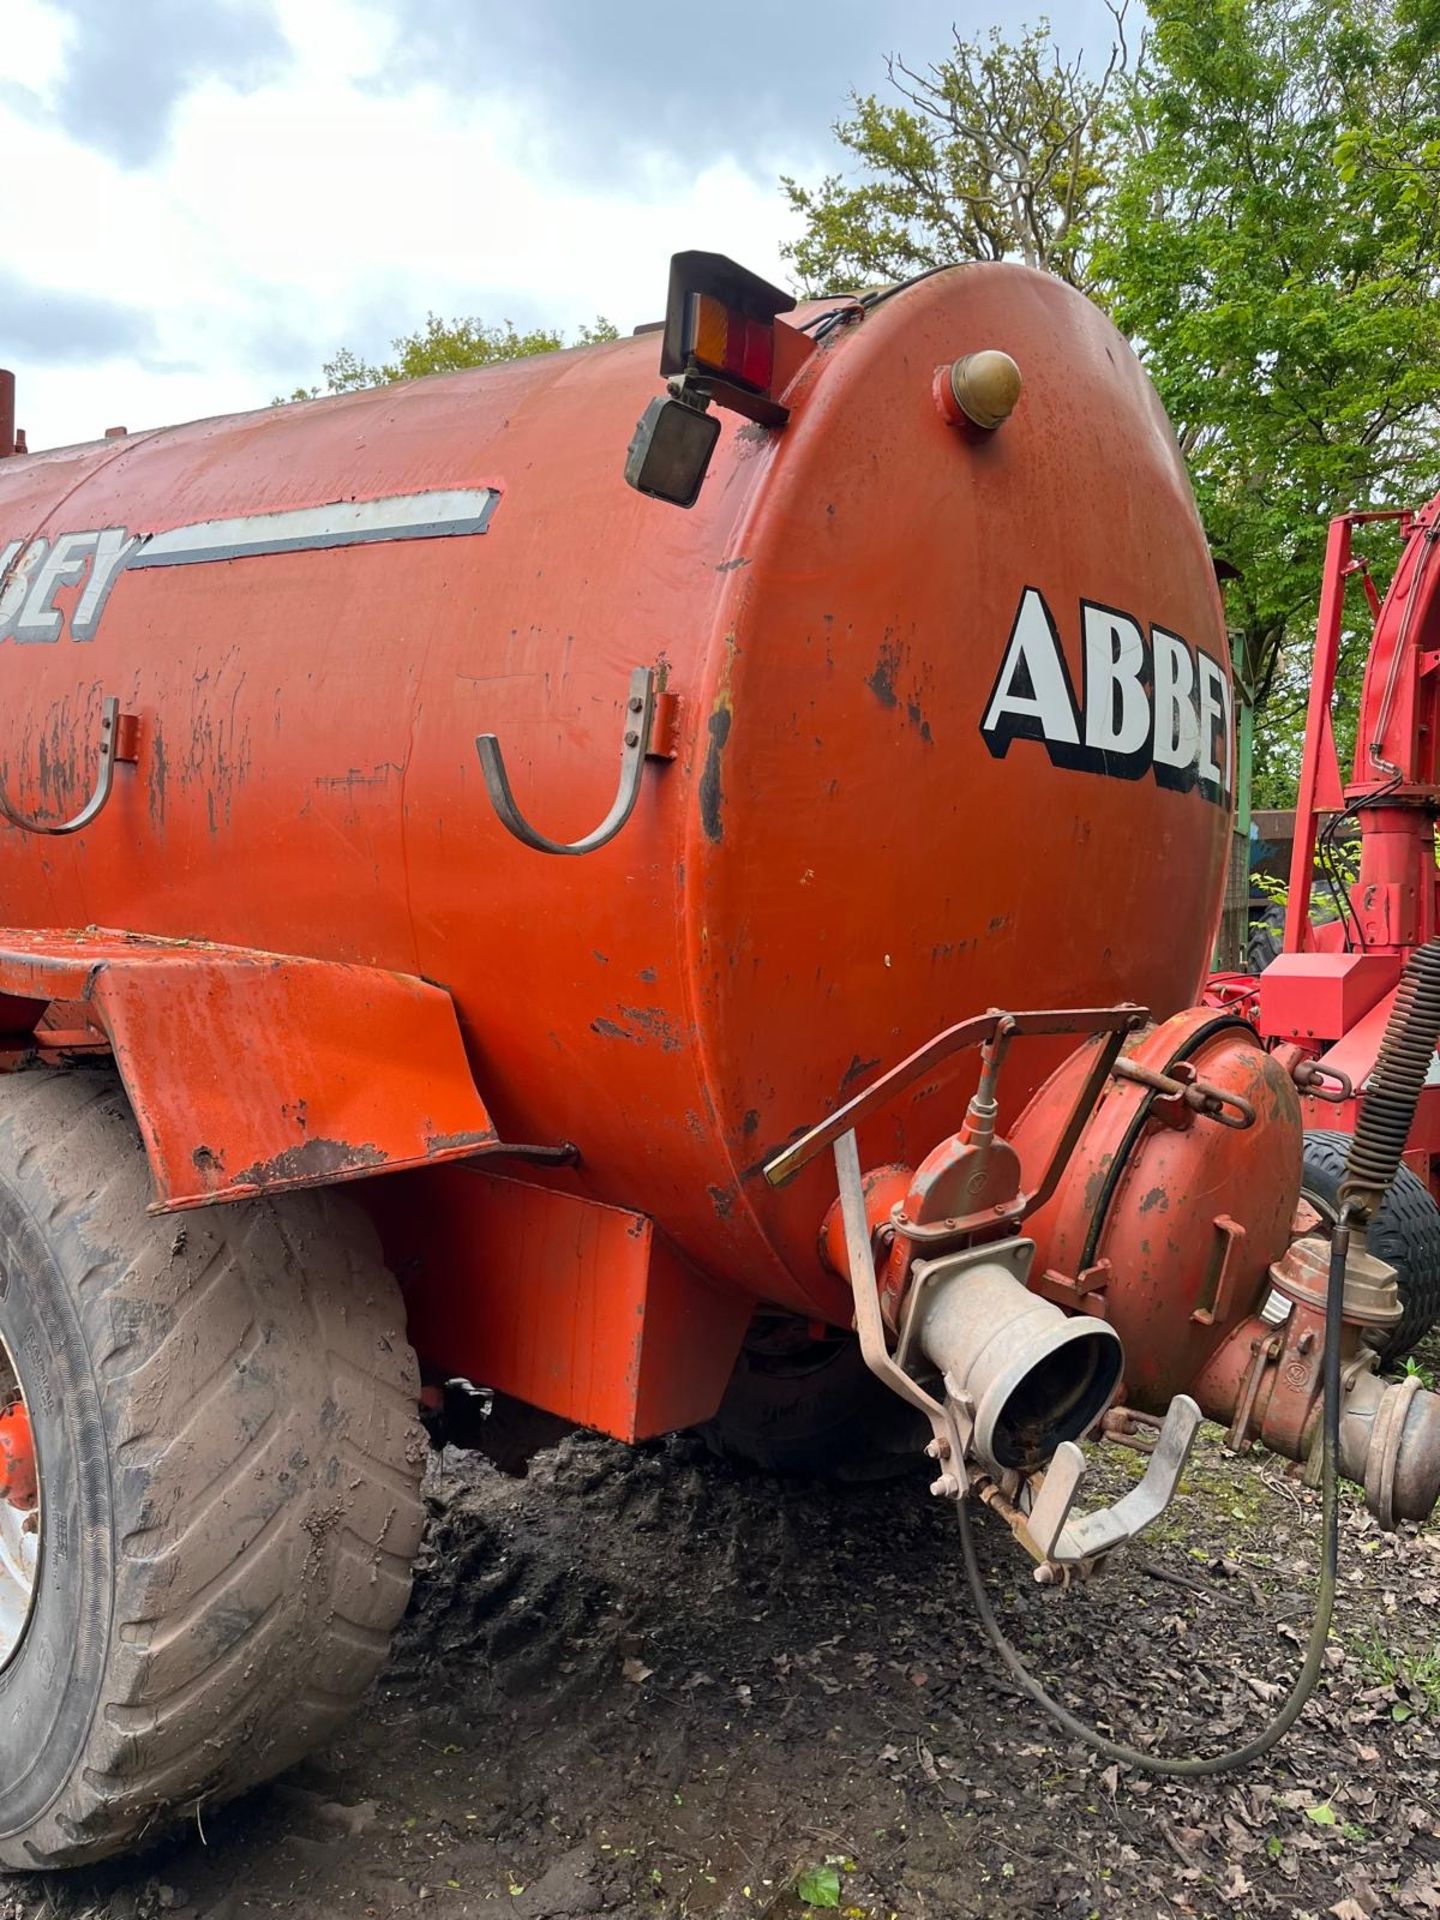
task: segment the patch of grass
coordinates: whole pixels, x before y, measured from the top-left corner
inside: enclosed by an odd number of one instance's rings
[[[1415,1710],[1440,1715],[1440,1646],[1418,1653],[1398,1652],[1388,1647],[1374,1629],[1358,1646],[1357,1652],[1365,1671],[1381,1684],[1392,1687],[1408,1696]]]

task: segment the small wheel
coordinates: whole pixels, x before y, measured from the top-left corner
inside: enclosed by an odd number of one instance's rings
[[[419,1481],[426,1447],[416,1419],[417,1371],[402,1334],[403,1307],[364,1214],[324,1190],[163,1218],[147,1218],[148,1169],[129,1109],[112,1075],[89,1072],[0,1075],[0,1745],[0,1864],[17,1870],[92,1862],[156,1834],[170,1821],[267,1779],[328,1739],[375,1679],[407,1597],[422,1521]]]
[[[1366,1235],[1371,1251],[1395,1268],[1404,1315],[1379,1347],[1386,1363],[1400,1359],[1413,1348],[1440,1316],[1440,1209],[1423,1182],[1403,1165]],[[1317,1209],[1328,1228],[1337,1219],[1339,1189],[1352,1136],[1334,1131],[1315,1130],[1304,1134],[1302,1197]]]
[[[898,1477],[921,1465],[930,1430],[923,1416],[892,1393],[867,1369],[854,1335],[838,1333],[816,1340],[805,1323],[779,1315],[756,1317],[719,1410],[700,1432],[717,1455],[778,1474],[865,1482]]]

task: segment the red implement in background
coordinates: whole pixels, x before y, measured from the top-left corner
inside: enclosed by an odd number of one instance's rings
[[[1435,828],[1440,795],[1437,729],[1440,724],[1440,571],[1440,498],[1418,511],[1349,514],[1332,520],[1327,546],[1300,779],[1282,951],[1254,982],[1224,975],[1211,982],[1211,996],[1248,1005],[1262,1034],[1273,1042],[1294,1042],[1329,1074],[1326,1088],[1310,1087],[1303,1102],[1307,1125],[1352,1132],[1407,954],[1434,937],[1440,920]],[[1350,780],[1343,781],[1332,722],[1347,581],[1359,574],[1374,615]],[[1353,555],[1353,530],[1374,521],[1398,521],[1405,544],[1388,592],[1381,602],[1363,559]],[[1440,1083],[1422,1092],[1407,1157],[1435,1190],[1440,1143]],[[1359,831],[1359,875],[1352,883],[1341,877],[1335,848],[1344,831]],[[1335,918],[1317,926],[1311,918],[1318,871],[1338,910]],[[1347,1082],[1354,1094],[1336,1100]]]

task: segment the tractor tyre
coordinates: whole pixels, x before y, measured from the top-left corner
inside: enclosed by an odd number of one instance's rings
[[[883,1385],[865,1366],[856,1337],[838,1333],[818,1340],[808,1336],[803,1324],[776,1316],[762,1316],[753,1324],[718,1412],[700,1431],[712,1452],[727,1460],[784,1476],[824,1478],[854,1483],[882,1481],[902,1476],[922,1466],[931,1429],[923,1416]]]
[[[0,1865],[21,1870],[71,1866],[117,1853],[272,1776],[329,1740],[375,1679],[408,1598],[423,1518],[419,1487],[426,1447],[416,1416],[417,1366],[404,1338],[402,1303],[365,1214],[328,1190],[295,1193],[162,1218],[147,1217],[148,1168],[127,1101],[112,1074],[86,1071],[0,1075],[0,1410],[34,1449],[29,1500],[14,1446],[0,1469]]]
[[[1260,976],[1283,950],[1285,907],[1271,903],[1250,921],[1247,930],[1245,963],[1247,972],[1252,976]]]
[[[1440,1209],[1423,1182],[1403,1165],[1366,1234],[1370,1251],[1394,1267],[1405,1316],[1378,1344],[1384,1363],[1396,1362],[1410,1352],[1440,1316]],[[1339,1189],[1352,1136],[1344,1133],[1318,1130],[1304,1134],[1302,1197],[1319,1210],[1327,1230],[1337,1217]]]

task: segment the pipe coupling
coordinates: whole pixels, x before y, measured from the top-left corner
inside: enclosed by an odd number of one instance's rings
[[[989,1473],[1032,1472],[1046,1464],[1063,1441],[1078,1439],[1102,1416],[1120,1382],[1124,1349],[1109,1324],[1092,1316],[1073,1316],[1028,1290],[1022,1281],[1033,1253],[1033,1242],[1018,1241],[922,1263],[915,1271],[916,1314],[907,1332],[943,1377],[951,1397],[969,1407],[974,1424],[971,1449]]]

